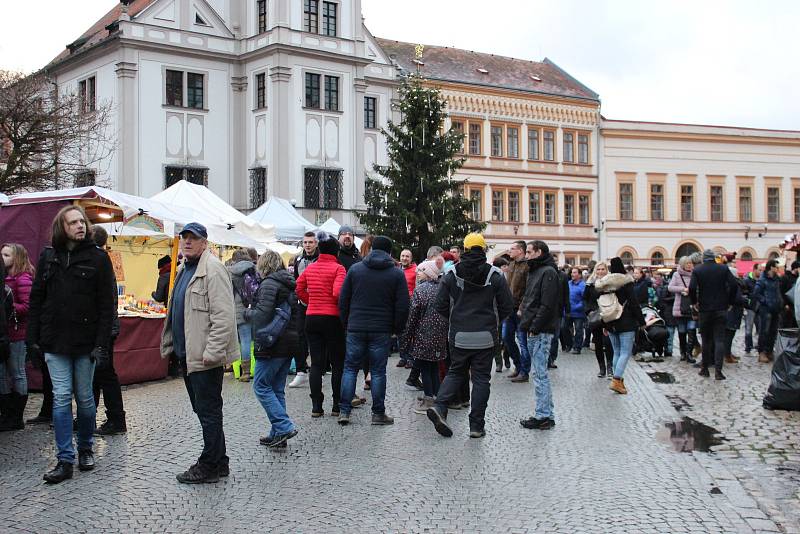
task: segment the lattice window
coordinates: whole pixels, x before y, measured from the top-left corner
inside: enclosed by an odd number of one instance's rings
[[[267,177],[266,168],[260,167],[256,168],[250,169],[249,176],[249,194],[250,208],[255,209],[266,203],[267,193]]]
[[[306,208],[342,209],[343,204],[343,171],[341,170],[314,168],[306,168],[304,172],[304,204]]]
[[[208,169],[203,167],[171,166],[165,166],[165,189],[177,183],[181,180],[186,180],[193,184],[207,186],[208,184]]]

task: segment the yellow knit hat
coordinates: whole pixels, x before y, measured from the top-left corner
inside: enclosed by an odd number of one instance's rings
[[[464,242],[464,248],[467,252],[474,247],[479,247],[485,250],[487,249],[487,245],[485,240],[482,234],[478,233],[470,233],[465,237]]]

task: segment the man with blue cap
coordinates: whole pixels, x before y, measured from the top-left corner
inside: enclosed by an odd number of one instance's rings
[[[180,241],[184,262],[179,268],[170,298],[169,310],[161,340],[161,356],[169,359],[174,353],[184,372],[184,380],[193,410],[197,415],[202,427],[204,446],[198,461],[185,472],[177,475],[178,482],[189,484],[212,483],[229,474],[229,459],[226,453],[222,411],[222,388],[224,365],[238,358],[239,350],[232,284],[226,268],[208,248],[207,231],[203,225],[193,222],[184,226],[180,234]]]

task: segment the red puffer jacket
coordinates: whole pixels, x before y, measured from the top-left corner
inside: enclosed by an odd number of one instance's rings
[[[322,315],[339,316],[338,302],[341,289],[346,273],[345,268],[337,262],[337,258],[329,254],[320,254],[317,261],[307,266],[300,276],[297,281],[296,292],[297,297],[308,306],[306,315]]]
[[[410,298],[411,297],[416,287],[416,274],[417,266],[415,263],[411,263],[408,267],[402,268],[406,281],[408,288]]]

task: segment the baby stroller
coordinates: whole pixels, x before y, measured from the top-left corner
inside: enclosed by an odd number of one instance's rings
[[[646,325],[643,331],[638,329],[633,350],[635,354],[651,352],[651,358],[644,356],[637,358],[640,361],[649,361],[658,362],[663,361],[663,356],[665,349],[668,334],[665,322],[654,307],[646,306],[642,306],[642,312],[645,318]]]

